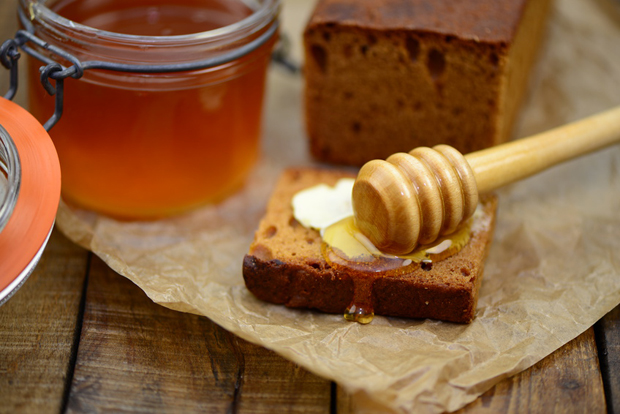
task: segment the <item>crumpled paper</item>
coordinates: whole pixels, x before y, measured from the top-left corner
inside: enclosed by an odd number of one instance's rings
[[[615,146],[564,164],[501,190],[498,222],[481,289],[476,319],[468,326],[435,321],[376,317],[369,326],[346,322],[341,316],[286,308],[257,301],[244,287],[241,265],[278,174],[287,165],[310,164],[303,128],[301,106],[302,78],[273,67],[269,81],[263,156],[243,190],[218,206],[207,207],[187,215],[154,222],[121,222],[61,205],[56,224],[68,237],[97,254],[112,268],[141,287],[152,300],[171,309],[204,315],[240,337],[268,348],[322,376],[336,381],[355,397],[359,411],[382,409],[399,412],[435,413],[459,409],[503,379],[529,367],[583,332],[620,302],[620,146]],[[552,13],[547,40],[534,75],[530,97],[522,112],[518,137],[533,134],[620,104],[620,54],[616,53],[620,29],[620,17],[606,0],[557,0]],[[283,29],[292,38],[294,59],[301,59],[299,34],[313,5],[305,0],[284,0]]]

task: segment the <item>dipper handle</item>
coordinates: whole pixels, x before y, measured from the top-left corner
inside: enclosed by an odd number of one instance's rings
[[[472,215],[478,202],[478,193],[485,193],[532,175],[554,165],[599,149],[620,141],[620,106],[602,113],[529,137],[471,153],[464,156],[452,147],[441,145],[432,148],[420,147],[408,153],[397,153],[384,160],[374,160],[367,163],[361,168],[353,188],[353,208],[357,226],[378,248],[386,252],[397,254],[409,253],[419,244],[427,244],[446,234],[453,232],[461,223]]]

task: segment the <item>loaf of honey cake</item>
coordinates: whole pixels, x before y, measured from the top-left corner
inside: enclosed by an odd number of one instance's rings
[[[544,33],[545,22],[551,0],[319,0],[304,33],[305,59],[305,118],[311,153],[320,161],[353,165],[360,165],[371,159],[383,159],[396,152],[407,152],[416,147],[448,144],[465,153],[495,145],[509,139],[528,84],[528,77]]]
[[[497,199],[493,196],[481,197],[481,222],[473,225],[469,242],[457,253],[428,267],[420,266],[404,274],[386,276],[381,273],[361,274],[331,267],[322,254],[322,238],[318,231],[305,227],[296,220],[291,202],[294,195],[301,190],[323,183],[332,186],[342,177],[351,177],[348,173],[332,169],[315,169],[289,169],[283,172],[271,197],[266,212],[257,229],[254,240],[243,262],[243,274],[246,286],[258,299],[295,308],[308,308],[330,313],[343,313],[352,305],[355,293],[359,295],[359,289],[366,289],[366,299],[370,301],[376,315],[381,315],[414,318],[426,318],[463,323],[471,322],[474,318],[478,296],[483,274],[484,264],[493,235]]]

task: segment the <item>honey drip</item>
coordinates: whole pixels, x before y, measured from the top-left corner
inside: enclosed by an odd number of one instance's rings
[[[354,275],[354,293],[352,302],[344,313],[345,320],[367,324],[373,319],[374,311],[372,296],[372,286],[377,277],[385,277],[396,276],[409,273],[420,267],[426,271],[431,271],[434,262],[443,260],[457,253],[469,242],[473,219],[467,220],[456,232],[440,238],[431,244],[420,246],[410,253],[403,255],[393,255],[384,253],[377,249],[355,224],[354,218],[350,216],[326,228],[323,234],[322,254],[328,264],[335,269]]]
[[[345,310],[344,317],[347,321],[356,322],[363,324],[367,324],[371,322],[374,316],[374,312],[372,302],[372,282],[375,280],[371,277],[367,277],[356,281],[354,288],[354,297],[349,307]]]

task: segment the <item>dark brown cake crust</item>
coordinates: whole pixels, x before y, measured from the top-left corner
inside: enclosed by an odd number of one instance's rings
[[[349,275],[337,274],[330,268],[322,268],[309,265],[291,265],[276,259],[268,261],[261,260],[254,256],[245,255],[243,266],[243,273],[247,288],[258,298],[265,301],[295,308],[310,308],[329,313],[342,313],[350,305],[353,294],[353,283]]]
[[[317,5],[312,21],[314,25],[326,25],[335,24],[360,27],[368,29],[415,30],[439,33],[482,42],[499,43],[507,43],[511,41],[522,17],[525,2],[520,0],[432,0],[321,0]]]
[[[341,272],[329,266],[321,255],[319,234],[315,231],[304,228],[294,220],[290,200],[293,195],[302,188],[325,181],[333,183],[340,174],[330,171],[308,170],[288,170],[282,177],[274,193],[266,214],[259,228],[249,254],[244,257],[243,274],[247,287],[258,299],[295,308],[308,308],[330,313],[343,313],[351,305],[355,293],[363,284],[360,276]],[[470,241],[459,253],[447,259],[433,264],[432,269],[427,271],[419,268],[408,274],[396,276],[371,275],[371,296],[375,314],[380,315],[413,318],[429,318],[462,323],[469,323],[474,317],[485,260],[492,238],[497,201],[496,197],[483,197],[484,212],[491,218],[487,228],[474,232]]]
[[[516,119],[527,89],[529,76],[543,35],[550,0],[319,0],[304,32],[304,97],[306,130],[311,154],[320,162],[359,166],[372,159],[384,159],[395,152],[407,152],[419,146],[450,145],[465,154],[504,142],[512,138]]]

